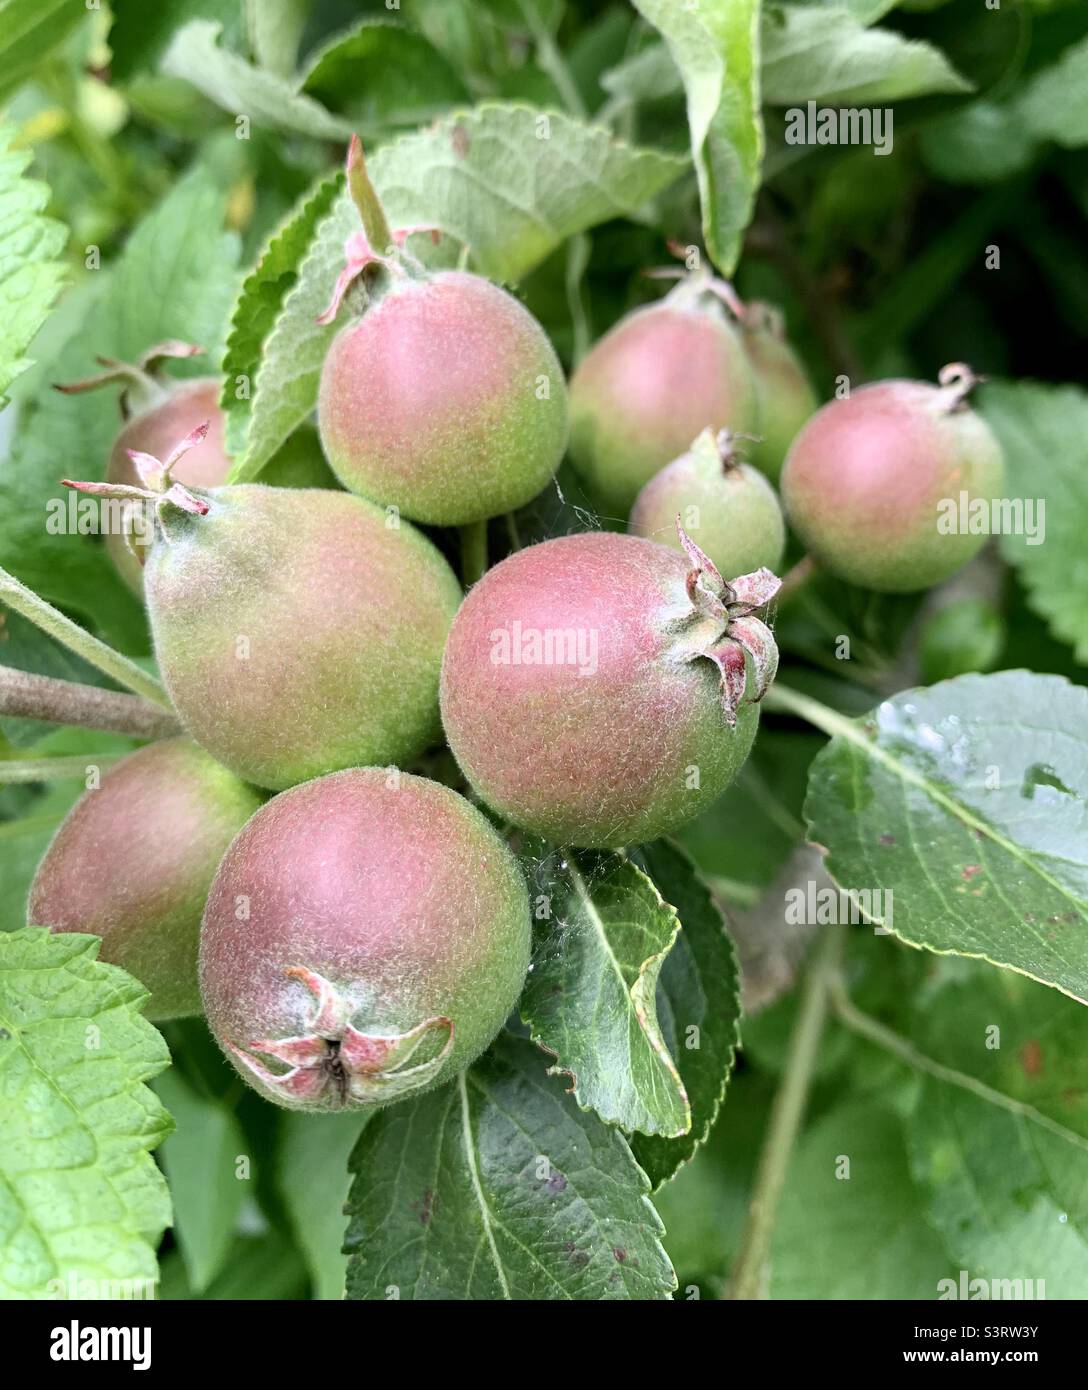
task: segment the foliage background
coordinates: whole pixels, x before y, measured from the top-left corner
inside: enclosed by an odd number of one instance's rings
[[[977,698],[980,723],[1011,719],[992,756],[1009,760],[1040,726],[1063,757],[1057,788],[1043,779],[1012,808],[1040,821],[1012,838],[1065,860],[1062,896],[1072,934],[1085,930],[1084,662],[1088,659],[1088,399],[1081,388],[1088,300],[1088,12],[1073,0],[844,0],[839,4],[704,0],[695,6],[552,0],[406,0],[395,10],[341,0],[120,0],[92,11],[74,0],[0,2],[0,313],[9,407],[0,416],[0,563],[122,651],[148,660],[144,617],[92,538],[48,538],[41,512],[60,475],[96,476],[116,427],[116,404],[102,396],[58,399],[49,384],[85,375],[95,354],[130,358],[166,336],[193,341],[257,384],[250,400],[229,408],[239,476],[253,476],[306,417],[324,340],[311,326],[349,221],[336,179],[346,133],[361,131],[377,185],[400,221],[440,216],[446,256],[468,241],[476,269],[514,283],[569,365],[626,310],[661,293],[642,271],[669,262],[668,240],[704,246],[743,294],[779,303],[823,397],[839,377],[923,376],[959,359],[994,378],[981,403],[1006,445],[1014,495],[1047,497],[1048,544],[1032,550],[1010,537],[935,594],[889,600],[822,578],[779,621],[784,683],[843,715],[858,715],[903,690],[974,672],[1050,672],[1078,688],[1018,677],[937,697],[937,719]],[[855,1006],[961,1078],[951,1084],[840,1015],[829,1024],[773,1242],[773,1297],[928,1297],[947,1273],[1047,1279],[1049,1297],[1087,1297],[1088,1030],[1082,1005],[1047,984],[1084,996],[1084,946],[1075,941],[1043,983],[964,956],[1016,963],[1013,927],[970,921],[948,942],[927,936],[941,912],[918,911],[900,934],[959,956],[915,952],[863,930],[851,933],[845,968]],[[805,832],[849,863],[856,814],[834,779],[841,739],[806,778],[823,738],[782,710],[767,714],[755,754],[734,789],[682,838],[734,924],[749,1012],[727,1102],[706,1146],[655,1198],[682,1297],[720,1294],[733,1258],[797,999],[791,987],[804,943],[781,922],[784,890],[822,873]],[[165,1029],[175,1065],[153,1083],[177,1127],[158,1150],[175,1209],[160,1257],[163,1297],[336,1298],[344,1285],[343,1216],[358,1119],[280,1115],[240,1086],[197,1021]],[[0,788],[0,926],[21,928],[26,887],[46,842],[81,786],[63,781]],[[807,101],[892,108],[895,151],[786,145],[784,110]],[[0,631],[4,663],[96,683],[104,679],[9,612]],[[3,720],[4,758],[120,751],[126,740]],[[581,525],[577,485],[564,475],[565,503],[551,493],[519,519],[525,538]],[[918,902],[945,833],[937,823],[932,844],[901,869]],[[149,1187],[122,1218],[152,1238],[162,1195]],[[510,1040],[494,1084],[514,1085],[528,1044]],[[387,1125],[355,1154],[376,1165],[397,1138]],[[1007,1036],[999,1054],[981,1055],[975,1039],[997,1021]],[[150,1077],[163,1061],[143,1038],[131,1076]],[[850,1153],[854,1180],[828,1187],[828,1164]],[[460,186],[456,139],[468,140],[472,194]],[[535,138],[540,111],[553,112],[551,141]],[[853,660],[833,659],[840,633],[851,635]],[[383,1294],[358,1269],[356,1296]],[[164,1128],[148,1110],[147,1142]]]

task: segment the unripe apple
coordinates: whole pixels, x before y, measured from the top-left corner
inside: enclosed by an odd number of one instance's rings
[[[263,1095],[286,1108],[306,1110],[367,1109],[441,1084],[461,1071],[491,1042],[516,1002],[529,964],[530,910],[525,880],[513,855],[482,813],[441,783],[387,769],[366,768],[321,777],[277,796],[252,818],[225,855],[206,903],[200,949],[201,988],[209,1026],[243,1077]]]
[[[683,550],[675,525],[678,515],[686,532],[695,540],[723,575],[737,575],[765,567],[776,571],[782,559],[785,543],[785,526],[776,493],[763,474],[741,460],[730,432],[706,430],[695,440],[690,449],[659,472],[643,487],[631,511],[628,532]]]
[[[151,743],[126,757],[103,775],[100,786],[83,794],[62,823],[45,854],[30,889],[26,921],[60,932],[85,932],[102,937],[100,958],[130,972],[152,993],[145,1012],[154,1021],[200,1013],[197,973],[198,937],[204,902],[222,853],[261,802],[261,797],[187,739],[177,738]]]
[[[424,535],[363,499],[339,492],[239,484],[199,495],[208,512],[198,516],[165,503],[145,570],[145,589],[157,660],[172,701],[187,731],[226,766],[258,786],[279,789],[328,771],[361,764],[409,761],[438,736],[438,675],[445,636],[461,597],[460,586],[445,559]]]
[[[988,425],[965,402],[975,378],[959,363],[943,369],[939,386],[908,380],[890,380],[869,385],[824,405],[802,430],[790,450],[782,475],[782,496],[790,524],[818,562],[837,575],[863,587],[886,592],[911,592],[942,582],[974,556],[985,542],[985,535],[959,530],[950,533],[939,526],[943,503],[958,508],[961,492],[970,502],[999,496],[1005,472],[1000,447]]]
[[[782,315],[775,309],[756,300],[745,305],[742,330],[745,351],[752,370],[757,400],[755,437],[748,452],[751,462],[777,484],[790,444],[818,406],[817,398],[803,365],[786,337]]]
[[[174,449],[163,464],[149,456],[137,459],[145,487],[119,489],[110,484],[68,483],[82,491],[150,503],[155,522],[145,570],[145,595],[157,661],[178,716],[193,738],[240,777],[274,791],[329,771],[362,764],[409,761],[440,734],[437,697],[441,650],[462,589],[438,549],[414,527],[366,500],[343,492],[246,484],[205,490],[187,489],[172,478],[172,467],[201,431]]]
[[[625,519],[640,489],[653,475],[683,452],[704,428],[754,432],[758,416],[754,382],[738,331],[721,300],[695,282],[683,282],[659,303],[633,311],[619,322],[585,356],[571,379],[571,458],[591,497],[616,518]]]
[[[703,810],[735,777],[755,737],[760,700],[776,668],[774,638],[754,613],[771,599],[779,583],[766,569],[726,583],[708,558],[685,536],[685,555],[647,540],[600,531],[553,539],[512,554],[474,585],[453,623],[442,666],[442,716],[450,748],[475,791],[499,816],[559,843],[602,848],[636,844],[666,833]]]
[[[465,524],[510,511],[528,502],[549,484],[566,448],[568,424],[567,392],[562,369],[544,330],[518,300],[480,276],[457,271],[422,274],[400,268],[388,270],[372,288],[369,306],[335,336],[322,369],[318,405],[321,440],[332,468],[345,488],[396,508],[415,521],[444,526]]]

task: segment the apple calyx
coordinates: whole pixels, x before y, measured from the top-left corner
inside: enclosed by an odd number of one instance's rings
[[[325,1098],[332,1110],[346,1107],[349,1101],[378,1104],[390,1101],[429,1084],[440,1071],[452,1047],[454,1026],[447,1016],[430,1017],[405,1032],[364,1033],[349,1022],[349,1005],[339,990],[326,978],[304,967],[290,967],[283,973],[305,985],[315,997],[314,1011],[306,1034],[281,1039],[251,1041],[245,1048],[227,1043],[235,1057],[263,1086],[276,1092],[287,1102]],[[421,1063],[408,1065],[426,1042],[439,1044],[437,1052]],[[265,1056],[283,1064],[288,1070],[275,1073],[261,1060]]]

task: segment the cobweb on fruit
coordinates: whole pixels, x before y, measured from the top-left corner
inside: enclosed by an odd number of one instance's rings
[[[589,899],[595,898],[597,884],[607,878],[613,868],[615,857],[613,853],[582,850],[573,851],[536,838],[521,840],[515,834],[513,845],[520,858],[527,882],[533,921],[533,952],[530,976],[537,971],[548,973],[551,964],[569,958],[567,943],[569,935],[578,930],[578,926],[569,920],[571,906],[575,897],[570,870],[574,868],[584,884]]]
[[[513,516],[513,528],[520,547],[546,540],[587,531],[602,531],[606,521],[624,525],[623,518],[603,517],[600,512],[589,503],[576,480],[554,478],[547,489]]]

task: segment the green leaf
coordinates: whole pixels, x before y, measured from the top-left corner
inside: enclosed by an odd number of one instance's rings
[[[150,345],[172,338],[204,345],[214,363],[228,307],[236,289],[237,237],[222,230],[226,198],[207,174],[197,171],[180,179],[165,199],[138,224],[113,268],[86,272],[96,283],[72,332],[49,365],[49,381],[72,381],[86,376],[96,354],[133,361]],[[146,620],[141,606],[117,576],[96,536],[49,535],[44,523],[48,501],[66,492],[58,483],[65,476],[100,481],[118,425],[116,393],[107,390],[60,397],[44,383],[41,391],[23,404],[12,454],[0,472],[0,563],[44,597],[87,618],[110,644],[128,651],[147,649]],[[207,359],[194,359],[188,370],[208,373]]]
[[[175,1068],[158,1077],[154,1089],[174,1120],[177,1129],[163,1142],[161,1157],[173,1199],[175,1234],[185,1262],[189,1285],[196,1294],[203,1293],[223,1268],[228,1257],[240,1209],[249,1188],[246,1180],[238,1175],[236,1159],[246,1151],[245,1139],[233,1114],[224,1105],[197,1092]]]
[[[300,82],[300,89],[344,116],[361,135],[390,126],[413,127],[428,122],[450,105],[468,101],[471,95],[455,69],[422,34],[385,19],[365,19],[346,34],[334,38],[314,56]]]
[[[802,812],[809,763],[826,741],[814,733],[764,727],[735,782],[698,818],[681,829],[678,838],[706,878],[731,906],[753,906],[785,863],[792,849],[804,839]]]
[[[699,183],[704,238],[710,258],[724,275],[732,275],[740,254],[742,234],[751,218],[764,150],[759,88],[759,0],[702,0],[698,6],[688,7],[671,0],[635,0],[636,8],[663,34],[685,84],[692,153]]]
[[[1001,536],[1003,558],[1019,571],[1033,609],[1046,620],[1054,636],[1073,645],[1078,661],[1088,664],[1088,553],[1083,540],[1088,527],[1088,472],[1085,468],[1084,440],[1088,437],[1088,393],[1074,386],[1050,386],[1027,382],[989,384],[982,393],[981,411],[998,436],[1006,458],[1008,498],[1045,500],[1045,544],[1024,534]]]
[[[348,1259],[343,1252],[344,1218],[350,1183],[348,1160],[368,1116],[356,1112],[339,1115],[287,1113],[283,1114],[278,1159],[277,1183],[298,1243],[307,1260],[317,1300],[343,1299]]]
[[[925,126],[921,133],[921,150],[927,166],[939,177],[951,182],[971,185],[995,183],[1020,173],[1030,165],[1037,147],[1036,142],[1014,103],[978,100],[938,118]]]
[[[239,1236],[232,1243],[224,1269],[203,1295],[204,1301],[233,1302],[240,1300],[272,1302],[301,1300],[307,1297],[307,1273],[298,1252],[276,1229],[263,1229],[260,1234]],[[201,1296],[188,1284],[183,1261],[177,1251],[170,1251],[163,1260],[161,1285],[157,1296],[163,1301],[191,1301]],[[259,1212],[252,1215],[259,1221]]]
[[[912,1182],[907,1160],[903,1124],[897,1115],[877,1104],[858,1101],[833,1110],[803,1135],[792,1159],[780,1204],[772,1246],[770,1297],[780,1300],[937,1299],[939,1281],[954,1274],[950,1261],[926,1220],[920,1194]]]
[[[848,12],[855,20],[864,25],[871,24],[882,18],[899,4],[901,0],[797,0],[803,4],[810,4]],[[945,3],[945,0],[936,0],[937,4]]]
[[[33,156],[30,150],[10,150],[12,127],[0,127],[0,326],[0,406],[8,387],[30,364],[24,353],[50,310],[66,274],[59,258],[67,238],[67,229],[60,223],[41,214],[51,195],[45,183],[22,177]]]
[[[259,66],[281,77],[287,78],[294,72],[300,40],[307,21],[310,5],[309,0],[245,0],[246,29]]]
[[[0,821],[0,860],[3,864],[2,891],[0,895],[0,932],[13,932],[26,926],[26,905],[28,893],[38,866],[52,838],[71,806],[84,789],[78,782],[60,781],[53,784],[43,793],[33,798],[23,814],[13,819]]]
[[[720,1297],[739,1248],[751,1197],[751,1187],[775,1091],[774,1079],[749,1066],[732,1079],[722,1112],[706,1143],[674,1177],[654,1194],[653,1201],[666,1227],[664,1245],[679,1277],[679,1299]]]
[[[244,452],[252,405],[252,391],[262,366],[262,347],[272,330],[287,295],[297,282],[298,264],[313,237],[316,227],[327,214],[344,183],[342,174],[326,178],[310,191],[272,236],[242,286],[231,317],[231,328],[222,364],[224,383],[221,405],[227,416],[228,445],[233,456]]]
[[[87,13],[85,6],[68,0],[0,0],[0,97],[5,97],[30,77],[45,57],[56,48]]]
[[[684,90],[683,79],[664,42],[653,42],[611,68],[601,76],[601,86],[611,95],[629,102],[658,101],[682,94]]]
[[[978,596],[955,601],[938,609],[926,618],[919,639],[919,655],[924,682],[930,684],[973,671],[985,671],[997,664],[1005,639],[1005,626],[998,608],[989,600]]]
[[[1088,1014],[1078,1005],[1021,977],[973,969],[939,987],[913,1015],[913,1033],[920,1052],[963,1076],[965,1087],[926,1075],[907,1129],[913,1173],[927,1197],[929,1218],[942,1235],[954,1260],[973,1277],[1042,1280],[1047,1299],[1082,1299],[1088,1296],[1088,1118],[1083,1099],[1088,1086]],[[1009,1108],[996,1104],[983,1087],[1007,1099]]]
[[[686,855],[664,840],[641,848],[635,855],[663,898],[676,909],[682,929],[661,968],[657,991],[657,1017],[690,1103],[692,1122],[686,1135],[670,1139],[637,1134],[630,1139],[634,1155],[655,1189],[671,1178],[706,1140],[723,1099],[739,1042],[740,982],[735,954],[721,913]]]
[[[111,1297],[111,1281],[156,1280],[155,1247],[170,1217],[165,1182],[149,1154],[170,1129],[169,1118],[145,1083],[170,1060],[160,1035],[139,1013],[148,992],[121,969],[97,962],[98,938],[77,934],[55,934],[34,927],[0,937],[0,1164],[0,1298],[38,1298],[94,1280],[78,1297]]]
[[[607,219],[630,214],[675,179],[685,162],[655,151],[634,149],[613,139],[606,130],[522,106],[495,103],[451,116],[426,130],[383,145],[368,161],[368,171],[392,226],[431,225],[470,247],[473,263],[481,273],[498,280],[518,280],[570,236]],[[343,242],[360,227],[357,210],[345,190],[336,198],[330,215],[320,224],[298,268],[298,278],[264,344],[255,388],[246,453],[236,464],[231,481],[251,481],[284,440],[315,407],[321,367],[337,325],[321,326],[315,321],[328,304],[343,261]]]
[[[610,219],[634,215],[646,202],[669,186],[686,169],[686,160],[654,150],[632,147],[612,137],[603,127],[585,124],[560,114],[515,104],[487,103],[448,117],[431,128],[382,146],[368,162],[369,173],[393,226],[432,224],[469,247],[474,268],[495,280],[518,281],[571,236]]]
[[[593,1301],[667,1299],[676,1282],[660,1243],[661,1224],[648,1198],[648,1184],[621,1134],[578,1108],[559,1083],[545,1076],[545,1058],[527,1041],[503,1035],[487,1055],[447,1088],[379,1111],[366,1128],[353,1155],[347,1246],[350,1251],[347,1292],[350,1299],[565,1300]]]
[[[1088,792],[1088,691],[1059,677],[1011,671],[982,676],[968,675],[925,689],[907,691],[883,703],[861,724],[848,724],[814,760],[805,810],[812,840],[828,849],[827,867],[840,886],[851,891],[883,891],[875,901],[874,917],[907,943],[939,952],[978,957],[1015,970],[1088,1001],[1088,845],[1084,833],[1084,807]]]
[[[316,101],[295,91],[292,84],[275,74],[253,66],[218,43],[222,25],[198,18],[187,24],[175,34],[161,62],[161,70],[168,75],[186,80],[222,109],[235,116],[245,116],[258,128],[301,134],[324,140],[344,140],[351,134],[350,124],[335,117]]]
[[[114,18],[108,39],[112,56],[111,71],[117,81],[126,82],[139,72],[152,71],[157,68],[176,31],[192,20],[201,18],[221,23],[224,40],[231,44],[242,41],[244,31],[244,12],[237,0],[156,0],[153,5],[144,0],[110,0],[109,8]]]
[[[520,1009],[534,1040],[557,1058],[552,1073],[568,1072],[577,1104],[595,1111],[605,1122],[650,1134],[674,1137],[688,1133],[692,1123],[690,1104],[676,1064],[663,1038],[657,1014],[658,982],[663,962],[672,948],[681,926],[675,908],[666,903],[648,875],[621,855],[581,852],[541,861],[535,884],[529,885],[538,920],[532,963]]]
[[[1016,104],[1017,113],[1029,132],[1040,139],[1049,139],[1067,148],[1075,148],[1088,144],[1088,37],[1066,49],[1059,61],[1034,76]]]
[[[970,91],[972,85],[954,70],[943,54],[926,42],[909,40],[890,30],[866,28],[845,10],[821,6],[769,6],[762,25],[762,100],[772,105],[802,105],[810,100],[829,105],[879,104],[922,95]]]

